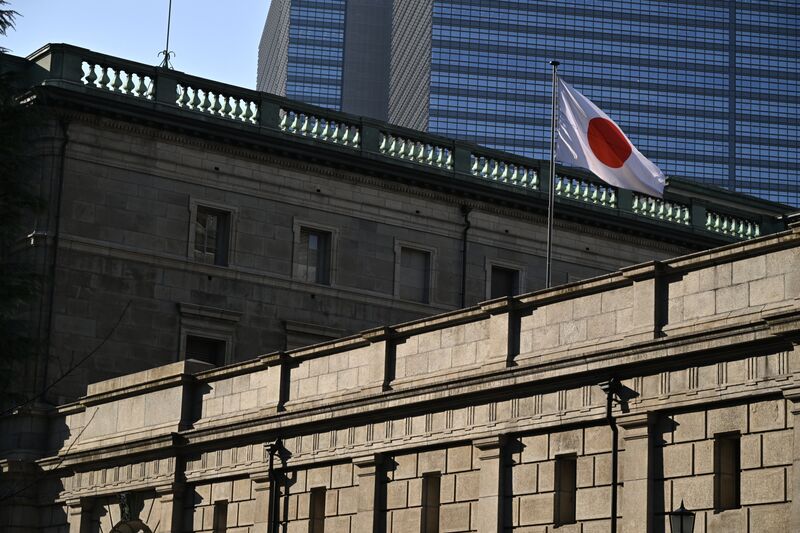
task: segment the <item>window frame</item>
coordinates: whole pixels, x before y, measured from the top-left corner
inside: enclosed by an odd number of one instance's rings
[[[238,216],[238,209],[231,206],[193,197],[190,200],[189,210],[190,214],[187,256],[193,263],[213,267],[229,268],[235,264],[236,239],[237,233],[236,228]],[[195,246],[197,226],[197,217],[199,208],[202,208],[227,214],[228,216],[228,243],[226,256],[224,264],[219,263],[215,260],[212,264],[199,261],[195,258]]]
[[[741,508],[741,433],[737,431],[734,432],[726,432],[714,434],[714,439],[713,450],[714,456],[713,460],[714,492],[714,513]],[[732,446],[735,452],[734,467],[732,472],[728,473],[722,471],[722,455],[725,451],[725,446]],[[732,501],[723,501],[722,487],[726,480],[725,476],[731,476],[733,479],[733,493],[730,497]]]
[[[228,508],[230,503],[226,500],[218,500],[214,502],[212,520],[212,533],[227,533]]]
[[[178,360],[186,360],[186,348],[188,336],[224,341],[225,345],[224,358],[220,366],[224,366],[233,362],[235,335],[235,328],[241,317],[241,313],[217,308],[188,303],[178,303],[180,319]]]
[[[487,257],[485,261],[485,299],[488,300],[492,299],[492,268],[498,267],[510,270],[515,270],[517,273],[517,291],[515,295],[523,294],[526,289],[527,269],[523,264],[495,259],[491,259]]]
[[[435,305],[437,262],[437,249],[433,247],[427,246],[414,242],[395,239],[394,248],[394,270],[393,293],[394,298],[406,302],[424,305]],[[428,283],[428,288],[427,301],[420,301],[407,299],[401,297],[400,292],[401,285],[400,280],[400,273],[402,258],[402,248],[407,248],[416,251],[429,253]]]
[[[325,529],[327,492],[327,488],[323,486],[319,486],[310,488],[309,493],[309,533],[324,533]],[[321,509],[321,516],[317,514]]]
[[[555,527],[577,523],[577,454],[571,452],[570,454],[556,455],[554,467],[554,498],[553,519]],[[567,462],[571,463],[572,474],[571,477],[571,487],[563,488],[564,469]],[[571,492],[571,502],[563,501],[563,494]],[[569,504],[568,508],[565,509],[565,504]]]
[[[421,501],[421,521],[420,525],[421,533],[439,533],[440,529],[441,513],[441,473],[437,471],[432,472],[426,472],[422,474]]]
[[[303,219],[295,218],[293,222],[292,267],[292,279],[313,285],[320,286],[332,287],[336,286],[337,278],[337,271],[338,243],[339,229],[335,227],[308,221]],[[330,235],[330,239],[328,255],[328,282],[324,283],[306,280],[300,273],[300,257],[301,235],[303,229],[327,233]]]

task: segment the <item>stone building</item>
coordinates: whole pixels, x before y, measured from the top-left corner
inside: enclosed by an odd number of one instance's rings
[[[785,233],[787,207],[678,180],[670,184],[663,201],[610,187],[581,174],[557,173],[554,279],[569,286],[542,292],[548,167],[540,162],[65,45],[49,45],[27,59],[0,56],[0,71],[16,71],[27,104],[40,111],[41,127],[33,139],[35,180],[49,207],[32,225],[24,248],[49,283],[29,318],[45,349],[17,383],[23,393],[46,395],[16,414],[0,416],[0,528],[11,531],[129,531],[145,524],[150,531],[261,530],[312,528],[405,531],[424,514],[431,519],[428,530],[468,531],[545,526],[552,521],[555,467],[566,499],[573,470],[580,509],[597,506],[572,527],[568,507],[557,517],[565,531],[607,526],[605,493],[617,494],[621,519],[627,521],[623,488],[647,479],[608,481],[602,466],[642,440],[636,417],[619,420],[619,450],[598,444],[610,440],[595,379],[617,377],[643,396],[630,401],[631,413],[644,413],[682,391],[682,379],[654,359],[695,351],[711,361],[695,370],[686,396],[734,401],[742,365],[717,365],[716,342],[758,343],[759,320],[742,297],[781,302],[773,281],[757,281],[779,268],[797,269],[793,232]],[[682,284],[708,265],[750,255],[767,258],[781,250],[767,269],[719,291],[721,303]],[[787,376],[792,351],[782,348],[759,359],[744,390],[780,397],[772,376]],[[705,335],[706,313],[754,323]],[[666,259],[722,245],[732,247],[713,259]],[[672,503],[653,498],[652,515],[661,519]],[[694,470],[667,485],[695,486]],[[718,518],[751,520],[751,507]],[[586,482],[586,455],[598,473]],[[696,510],[708,502],[685,498]],[[786,294],[796,286],[786,273]],[[742,429],[741,450],[751,434]],[[785,323],[767,314],[776,329]]]
[[[30,318],[47,348],[27,384],[29,393],[41,391],[87,354],[98,351],[51,388],[46,399],[55,404],[78,398],[88,383],[193,357],[221,365],[279,349],[289,349],[464,307],[499,295],[523,293],[543,287],[547,180],[547,164],[369,120],[65,45],[49,45],[26,60],[3,55],[4,69],[18,70],[27,100],[45,121],[35,143],[38,183],[50,211],[32,222],[27,252],[32,255],[45,279],[54,280]],[[662,259],[780,230],[787,207],[677,180],[670,184],[664,201],[616,190],[582,175],[558,175],[553,281],[562,283],[591,277],[639,262]]]
[[[220,368],[189,360],[91,385],[79,401],[60,406],[53,420],[52,454],[36,462],[39,491],[16,502],[35,510],[42,531],[81,533],[142,531],[239,533],[306,532],[666,532],[667,514],[683,502],[695,515],[697,533],[800,531],[800,463],[800,222],[785,232],[700,253],[628,267],[600,277],[514,297],[501,298],[437,316],[371,330],[315,346],[271,354]]]

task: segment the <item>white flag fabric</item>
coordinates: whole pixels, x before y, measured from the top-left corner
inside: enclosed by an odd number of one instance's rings
[[[659,168],[640,153],[616,124],[601,110],[587,98],[565,82],[559,79],[558,96],[559,115],[558,130],[557,157],[564,165],[588,169],[605,182],[617,187],[633,190],[661,198],[666,180],[664,175]]]

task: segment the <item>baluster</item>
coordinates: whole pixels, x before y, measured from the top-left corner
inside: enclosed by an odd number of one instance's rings
[[[95,85],[97,80],[97,76],[95,68],[96,68],[94,64],[89,64],[89,69],[88,73],[85,78],[85,83],[88,85]]]
[[[98,83],[98,87],[108,89],[110,88],[110,79],[108,73],[109,67],[101,66],[102,75]]]
[[[186,87],[181,85],[177,85],[178,97],[176,103],[180,108],[186,105],[189,99],[187,92]]]
[[[196,110],[200,102],[198,93],[198,89],[190,88],[186,90],[191,92],[191,97],[189,101],[189,108],[195,110]]]
[[[135,86],[132,79],[134,75],[125,71],[125,83],[121,87],[122,92],[126,94],[131,95],[133,90]]]
[[[155,93],[155,82],[154,78],[145,77],[144,82],[146,89],[144,95],[146,99],[153,100]]]
[[[427,165],[433,165],[435,157],[435,149],[433,145],[426,145],[426,156],[425,161]],[[476,169],[478,165],[478,158],[471,156],[474,161],[472,171],[474,175],[476,173]]]
[[[234,104],[232,109],[231,112],[230,118],[235,119],[240,119],[242,112],[241,106],[240,103],[240,99],[236,98],[234,98]]]
[[[440,167],[444,164],[445,158],[446,157],[445,150],[441,147],[437,146],[436,149],[437,156],[435,160],[435,166],[439,166]]]
[[[498,177],[499,173],[500,164],[497,160],[493,160],[493,164],[492,171],[490,175],[491,179],[496,181]]]
[[[213,115],[222,115],[223,103],[223,96],[219,93],[214,93],[214,97],[213,102],[209,109],[209,113]],[[286,129],[288,125],[291,118],[291,113],[282,110],[283,114],[280,126],[282,129]]]
[[[230,97],[220,94],[221,102],[220,111],[219,109],[219,114],[224,117],[229,117],[231,112]]]
[[[120,92],[120,87],[122,86],[121,71],[120,69],[113,69],[113,78],[110,85],[110,90],[116,92]]]
[[[212,91],[203,90],[201,100],[198,109],[202,112],[207,112],[211,106],[212,102]]]
[[[97,78],[96,69],[95,71],[96,65],[89,63],[89,70],[85,78],[85,84],[90,85],[95,85]]]

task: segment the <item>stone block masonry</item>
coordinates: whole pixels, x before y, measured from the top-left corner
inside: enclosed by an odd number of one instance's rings
[[[40,462],[50,481],[46,502],[48,523],[71,533],[98,532],[97,510],[125,493],[143,502],[132,519],[166,531],[226,531],[265,533],[269,531],[402,532],[439,531],[459,532],[606,531],[613,527],[646,533],[667,532],[668,513],[682,502],[696,514],[696,532],[793,532],[800,524],[800,506],[794,496],[800,444],[797,434],[800,392],[800,297],[788,280],[800,267],[800,227],[776,235],[657,263],[645,264],[565,287],[489,301],[475,307],[354,335],[314,346],[270,354],[219,369],[187,361],[93,385],[80,401],[62,406],[54,425],[67,427],[52,456]],[[749,285],[764,279],[783,288],[767,301],[749,299],[736,310],[672,314],[669,304],[707,293],[711,302],[735,280]],[[606,417],[606,396],[598,385],[614,376],[629,391]],[[572,333],[596,318],[611,315],[615,320],[593,339]],[[147,408],[158,403],[186,407],[176,410]]]

